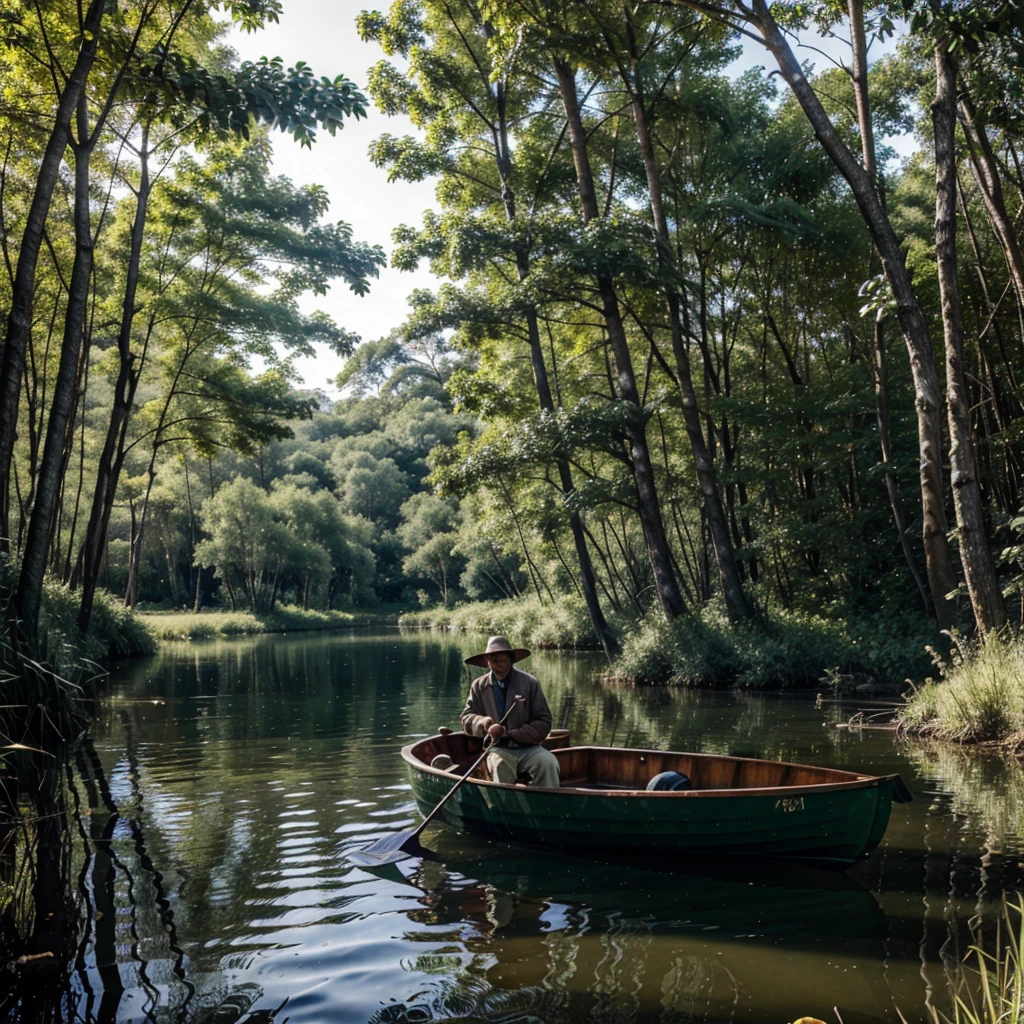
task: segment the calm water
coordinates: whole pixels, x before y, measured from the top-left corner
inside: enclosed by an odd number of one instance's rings
[[[892,734],[836,729],[866,702],[816,706],[808,698],[614,689],[597,682],[598,661],[563,655],[535,655],[525,666],[543,679],[557,726],[569,727],[575,741],[693,750],[804,761],[876,773],[900,772],[915,794],[914,804],[896,806],[885,842],[866,862],[840,875],[774,865],[681,864],[668,871],[627,863],[601,863],[458,835],[443,825],[428,830],[424,842],[437,856],[376,875],[350,866],[345,851],[417,821],[398,746],[457,721],[466,687],[461,661],[472,642],[427,635],[350,634],[193,643],[120,670],[94,736],[117,815],[112,820],[101,788],[81,786],[84,833],[96,839],[78,874],[90,921],[68,1001],[68,1017],[84,1021],[339,1022],[501,1021],[505,1023],[786,1021],[808,1014],[845,1022],[918,1020],[948,1000],[944,971],[967,951],[972,916],[991,917],[1004,891],[1020,889],[1024,875],[1024,775],[1015,763],[968,759],[957,752],[895,743]]]

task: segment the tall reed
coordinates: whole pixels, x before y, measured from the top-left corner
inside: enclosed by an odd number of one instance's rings
[[[985,950],[980,930],[976,932],[975,943],[970,947],[967,962],[950,977],[952,1008],[950,1014],[929,1006],[930,1018],[937,1024],[1022,1024],[1024,1020],[1024,908],[1024,897],[1018,895],[1015,901],[1004,898],[992,950]]]

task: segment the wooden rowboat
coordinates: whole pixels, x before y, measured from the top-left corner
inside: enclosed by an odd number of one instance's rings
[[[557,790],[491,782],[480,767],[453,795],[440,814],[449,824],[464,831],[519,841],[594,851],[626,851],[677,857],[735,856],[794,859],[831,867],[847,867],[867,856],[880,843],[888,824],[892,802],[908,802],[912,797],[899,775],[877,776],[777,761],[652,750],[569,745],[568,731],[556,729],[545,743],[560,761],[561,785]],[[458,771],[464,772],[482,752],[481,740],[463,733],[445,731],[402,748],[417,805],[427,814],[450,789]],[[694,788],[683,792],[645,790],[648,780],[667,770],[688,775]],[[446,753],[456,764],[447,770],[431,767],[432,759]]]

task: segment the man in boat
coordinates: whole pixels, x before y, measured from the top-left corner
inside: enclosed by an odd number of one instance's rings
[[[496,782],[514,784],[520,775],[527,777],[530,785],[551,788],[559,787],[559,765],[556,757],[541,745],[551,729],[552,716],[540,684],[536,677],[514,667],[514,663],[529,656],[530,650],[513,647],[504,636],[491,636],[485,651],[466,659],[465,664],[489,668],[488,672],[473,680],[461,720],[464,730],[470,735],[491,737],[492,746],[486,760],[491,779]],[[517,694],[525,699],[514,707],[505,725],[499,724]]]

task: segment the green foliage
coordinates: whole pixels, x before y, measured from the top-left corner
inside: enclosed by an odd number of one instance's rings
[[[208,610],[196,613],[139,613],[138,618],[156,639],[165,641],[207,639],[224,636],[249,635],[276,632],[293,632],[345,628],[380,621],[388,621],[386,616],[375,617],[364,613],[358,615],[348,611],[307,609],[291,605],[278,605],[271,614],[259,616],[244,611]]]
[[[675,685],[782,689],[820,687],[845,676],[892,686],[924,668],[924,647],[931,634],[927,628],[895,624],[890,618],[846,623],[806,614],[776,612],[742,627],[731,627],[723,614],[709,608],[697,619],[669,623],[661,616],[649,616],[625,636],[623,653],[610,675],[617,680]]]
[[[933,1005],[929,1007],[931,1019],[936,1024],[1015,1024],[1024,1018],[1024,899],[1004,897],[1000,922],[996,932],[994,946],[986,941],[980,928],[976,931],[975,942],[970,949],[970,959],[949,979],[953,1004],[953,1015],[947,1015]]]
[[[939,661],[939,677],[914,688],[899,715],[900,724],[909,731],[970,743],[994,740],[1008,741],[1020,745],[1024,742],[1024,644],[1018,636],[1002,640],[992,639],[983,645],[958,644],[949,663]]]
[[[87,634],[83,637],[77,627],[78,598],[76,593],[65,587],[49,581],[45,586],[40,621],[40,631],[45,640],[45,649],[41,652],[45,663],[73,699],[104,673],[106,665],[112,660],[145,656],[155,653],[155,639],[141,619],[110,594],[103,593],[98,596],[96,611]]]
[[[590,649],[595,646],[593,632],[583,602],[575,598],[560,596],[557,600],[542,602],[535,597],[465,604],[450,608],[435,608],[402,614],[400,626],[416,628],[431,628],[485,635],[501,634],[515,639],[515,643],[531,648]]]

